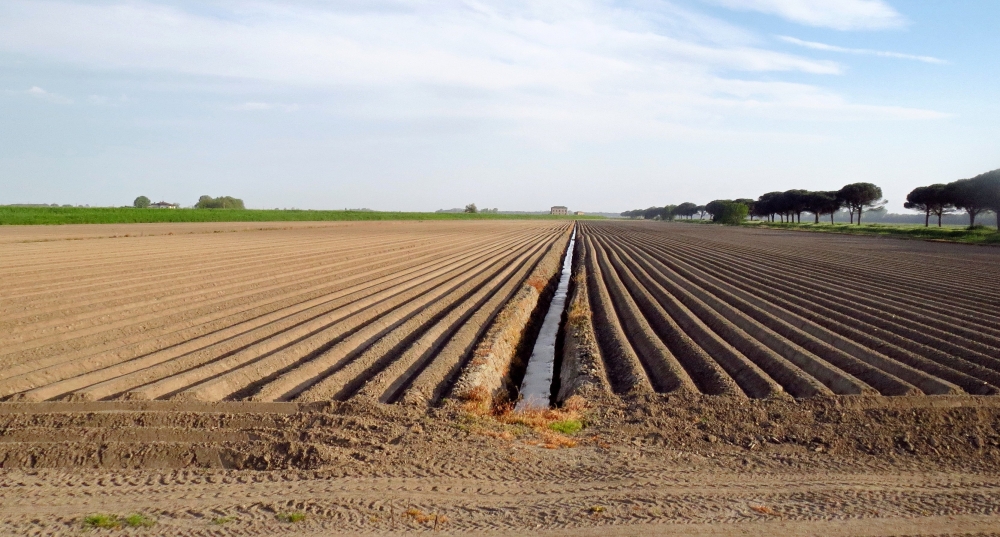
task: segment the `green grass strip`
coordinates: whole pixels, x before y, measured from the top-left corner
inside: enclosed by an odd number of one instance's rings
[[[995,227],[977,227],[973,229],[961,226],[927,227],[917,224],[881,224],[877,223],[860,225],[843,223],[830,224],[796,223],[747,222],[743,226],[801,231],[858,235],[871,235],[965,243],[972,244],[1000,244],[1000,234]]]
[[[270,222],[293,221],[369,221],[392,220],[517,220],[532,219],[551,220],[604,219],[599,216],[560,216],[539,214],[447,213],[361,211],[212,209],[165,209],[46,207],[0,207],[0,225],[34,225],[135,223],[200,222]]]

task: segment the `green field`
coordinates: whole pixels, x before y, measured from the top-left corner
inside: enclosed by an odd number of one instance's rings
[[[48,225],[73,224],[146,223],[181,222],[262,222],[285,221],[354,221],[377,220],[479,220],[540,219],[599,219],[604,217],[594,216],[566,216],[477,213],[444,213],[306,210],[249,210],[227,209],[142,209],[128,208],[22,207],[0,206],[0,225]]]
[[[977,244],[1000,244],[1000,234],[994,226],[970,229],[964,226],[925,227],[920,224],[879,224],[879,223],[856,225],[845,223],[830,224],[763,222],[746,222],[744,226],[750,226],[801,231],[849,234],[887,236],[928,240],[937,240]]]

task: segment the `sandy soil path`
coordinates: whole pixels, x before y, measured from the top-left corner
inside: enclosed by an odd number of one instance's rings
[[[958,473],[887,472],[858,474],[830,472],[794,474],[685,470],[638,472],[630,478],[603,477],[556,483],[470,478],[329,478],[290,474],[245,475],[215,472],[192,473],[83,475],[57,472],[36,473],[6,472],[0,479],[4,531],[13,534],[72,534],[80,530],[74,523],[91,513],[149,513],[156,517],[155,535],[263,535],[277,532],[298,534],[381,533],[391,529],[456,535],[479,534],[516,534],[532,527],[541,535],[758,535],[772,532],[787,535],[931,535],[996,531],[1000,524],[1000,478]],[[306,511],[307,519],[293,525],[275,520],[276,512]],[[220,525],[210,521],[231,516],[234,521]],[[421,523],[413,514],[415,510],[431,518]],[[437,530],[433,526],[433,515],[438,515]]]

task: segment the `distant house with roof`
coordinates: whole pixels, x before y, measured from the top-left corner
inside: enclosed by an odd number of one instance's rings
[[[179,204],[164,202],[166,201],[159,201],[161,202],[151,203],[148,208],[169,209],[177,209],[179,206]]]
[[[568,215],[568,208],[565,206],[552,206],[550,210],[550,215]]]

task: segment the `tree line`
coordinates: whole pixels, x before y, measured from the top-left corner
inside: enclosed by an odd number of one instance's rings
[[[685,217],[691,220],[696,214],[703,218],[708,214],[716,223],[733,217],[734,205],[745,207],[744,219],[749,216],[752,220],[757,217],[771,221],[800,222],[802,213],[813,213],[817,224],[821,216],[829,214],[832,218],[835,213],[846,208],[851,212],[851,222],[854,223],[854,214],[858,215],[857,221],[860,225],[862,211],[884,207],[881,188],[871,183],[854,183],[845,186],[838,191],[810,191],[798,189],[763,194],[757,199],[715,200],[704,205],[699,205],[689,202],[673,205],[621,212],[622,217],[633,218],[671,220]]]
[[[202,195],[194,206],[194,208],[201,209],[246,209],[243,200],[229,196],[221,196],[216,198],[206,195]],[[147,196],[141,195],[136,198],[133,203],[133,207],[138,208],[147,208],[151,206],[151,201]]]
[[[908,194],[904,206],[908,209],[925,212],[925,226],[929,226],[930,215],[936,216],[940,228],[942,215],[958,210],[965,211],[969,218],[969,226],[973,227],[978,216],[987,211],[992,211],[996,214],[998,231],[1000,231],[1000,168],[969,179],[962,179],[948,183],[917,187]]]
[[[802,213],[813,214],[815,224],[828,215],[832,225],[835,214],[845,210],[849,213],[851,223],[861,225],[863,212],[882,210],[886,204],[880,187],[870,182],[849,183],[837,191],[812,191],[800,189],[766,193],[755,199],[715,200],[704,205],[689,202],[661,207],[653,207],[622,212],[622,217],[667,220],[710,216],[713,222],[737,224],[746,218],[786,222],[801,222]],[[989,210],[997,214],[997,226],[1000,231],[1000,169],[968,179],[962,179],[950,183],[918,187],[909,193],[904,208],[925,212],[925,226],[929,226],[930,216],[936,215],[940,226],[942,216],[960,209],[968,214],[970,227],[974,226],[976,217]]]

